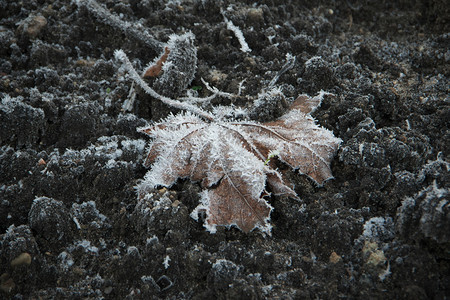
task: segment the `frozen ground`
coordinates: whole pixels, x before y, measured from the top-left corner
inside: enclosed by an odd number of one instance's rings
[[[449,299],[450,293],[449,119],[450,13],[447,1],[259,1],[126,1],[106,0],[98,5],[91,1],[0,0],[0,298],[141,299],[257,299],[264,298],[295,299],[378,298],[403,299]],[[138,201],[135,188],[147,171],[142,165],[149,140],[135,129],[175,112],[136,88],[136,99],[130,111],[121,110],[133,85],[114,58],[114,51],[122,48],[139,71],[160,56],[170,35],[193,32],[196,57],[185,57],[198,66],[185,69],[186,76],[150,82],[161,93],[172,97],[198,94],[201,98],[211,94],[201,79],[224,92],[241,95],[236,98],[217,97],[212,104],[247,108],[258,105],[251,117],[258,121],[271,121],[284,113],[290,101],[303,93],[315,95],[322,90],[335,94],[325,97],[321,107],[313,114],[319,123],[344,141],[331,165],[334,178],[319,188],[307,177],[286,170],[302,202],[284,197],[270,197],[272,236],[264,236],[258,229],[247,234],[235,229],[220,228],[212,235],[189,215],[198,204],[200,188],[197,184],[180,180],[173,188],[154,191],[150,201]],[[268,86],[285,64],[288,53],[296,57],[294,65],[275,82],[281,96],[257,102],[259,92]]]

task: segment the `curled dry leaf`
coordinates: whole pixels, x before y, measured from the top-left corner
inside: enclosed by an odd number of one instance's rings
[[[192,181],[199,182],[203,190],[201,194],[201,202],[190,216],[196,219],[201,211],[206,212],[205,227],[211,232],[216,232],[216,226],[237,226],[246,233],[256,228],[270,234],[271,226],[268,222],[272,206],[263,198],[268,195],[266,184],[273,194],[297,197],[290,185],[275,168],[272,157],[276,154],[277,158],[299,172],[308,176],[320,185],[332,176],[329,165],[341,141],[332,132],[317,125],[310,113],[320,105],[323,93],[313,98],[303,95],[298,97],[286,114],[273,122],[261,123],[246,121],[206,121],[190,113],[184,113],[169,117],[160,123],[139,130],[154,138],[144,165],[151,168],[138,188],[140,196],[144,196],[149,190],[157,186],[171,186],[180,178],[188,178]]]
[[[164,52],[154,65],[150,66],[145,72],[143,76],[144,78],[149,77],[155,77],[159,75],[161,73],[163,64],[165,63],[167,59],[170,52],[169,48],[167,47],[165,47]]]

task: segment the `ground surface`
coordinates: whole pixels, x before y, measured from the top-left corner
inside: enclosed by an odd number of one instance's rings
[[[450,15],[446,1],[309,1],[260,1],[170,1],[101,1],[102,6],[121,19],[142,26],[124,30],[88,6],[69,1],[1,0],[0,5],[0,293],[0,298],[88,298],[255,299],[262,298],[303,299],[360,298],[448,299],[450,283],[449,127]],[[272,236],[264,236],[257,230],[246,235],[238,230],[221,228],[213,236],[188,215],[198,203],[199,186],[182,180],[169,190],[155,191],[155,202],[139,206],[134,188],[146,171],[142,164],[148,139],[135,129],[168,114],[170,110],[139,91],[131,113],[120,110],[132,85],[113,56],[114,50],[123,49],[139,70],[161,53],[159,46],[145,39],[144,30],[156,40],[166,42],[171,34],[194,33],[198,60],[194,81],[186,89],[200,89],[199,96],[208,95],[201,78],[223,91],[236,94],[243,79],[243,96],[233,104],[247,108],[285,63],[287,52],[297,57],[295,66],[280,77],[277,83],[285,97],[253,117],[262,121],[278,117],[289,102],[302,93],[313,95],[324,89],[336,96],[327,96],[314,117],[343,141],[331,167],[335,178],[320,188],[304,176],[291,172],[289,177],[302,201],[272,196]],[[227,28],[223,15],[241,29],[251,52],[243,52],[235,34]],[[213,104],[230,104],[230,100],[218,98]]]

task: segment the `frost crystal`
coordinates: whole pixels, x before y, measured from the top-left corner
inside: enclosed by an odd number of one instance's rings
[[[169,256],[170,255],[166,255],[166,257],[164,259],[163,264],[165,269],[168,269],[170,265],[169,263],[171,260]]]
[[[200,212],[206,212],[205,227],[212,233],[216,231],[216,226],[236,226],[246,232],[259,228],[262,232],[270,233],[271,227],[268,222],[272,207],[264,198],[267,194],[266,185],[273,194],[297,197],[280,172],[276,170],[275,161],[278,159],[311,178],[320,185],[332,176],[329,165],[341,141],[328,130],[316,125],[310,113],[318,107],[324,94],[322,93],[313,98],[303,95],[299,96],[288,112],[275,121],[264,123],[245,121],[238,122],[215,120],[210,122],[188,112],[169,117],[161,122],[138,130],[153,138],[144,166],[152,167],[138,187],[139,196],[143,198],[149,190],[159,186],[171,187],[179,178],[186,178],[199,183],[203,189],[200,203],[191,215],[195,220]],[[272,153],[277,153],[276,159]]]

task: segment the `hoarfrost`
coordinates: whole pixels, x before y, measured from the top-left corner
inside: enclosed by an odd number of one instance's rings
[[[100,213],[96,207],[96,203],[93,201],[87,201],[89,202],[84,202],[80,204],[74,203],[71,209],[71,213],[78,222],[77,222],[80,227],[80,223],[84,225],[88,225],[94,228],[100,228],[109,227],[110,225],[106,216]]]
[[[73,246],[69,247],[68,251],[69,250],[71,252],[76,249],[80,248],[84,250],[85,253],[98,254],[99,250],[96,246],[91,245],[91,242],[87,240],[83,239],[85,240],[82,240],[75,242]]]
[[[59,260],[63,270],[67,271],[74,263],[74,261],[72,255],[65,251],[62,251],[58,256],[58,260]]]
[[[362,236],[368,240],[385,241],[393,238],[394,236],[393,227],[393,223],[392,218],[388,217],[387,218],[379,217],[373,217],[364,224],[363,228],[363,232]]]
[[[166,257],[164,259],[163,264],[165,269],[168,269],[170,265],[169,263],[171,260],[169,256],[170,255],[166,255]]]

